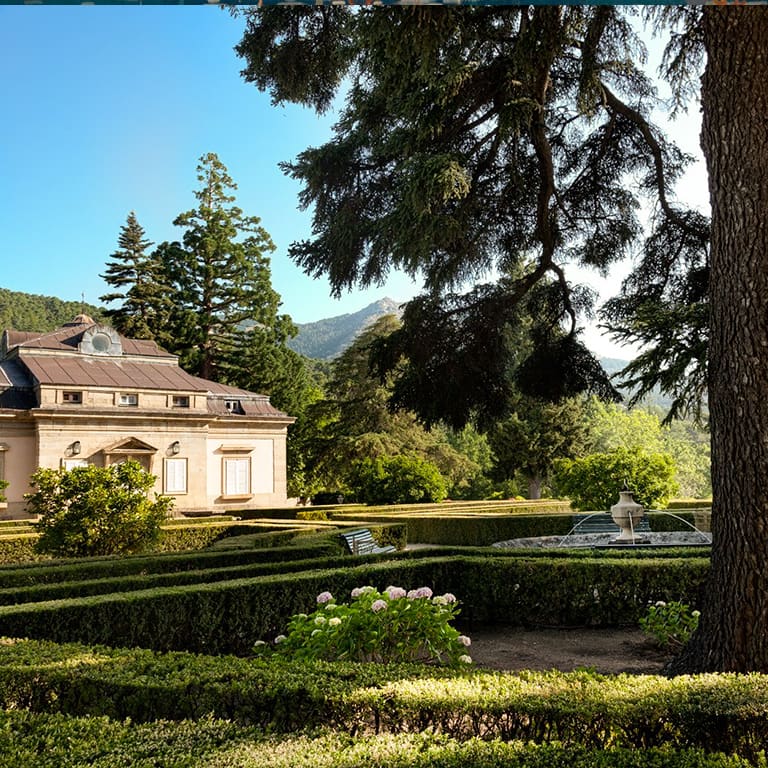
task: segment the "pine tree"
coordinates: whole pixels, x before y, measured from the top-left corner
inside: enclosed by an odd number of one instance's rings
[[[146,253],[153,243],[145,238],[145,231],[138,222],[135,212],[131,211],[120,231],[117,250],[110,257],[111,261],[102,277],[111,287],[123,290],[101,296],[100,300],[109,303],[122,300],[121,306],[106,310],[105,314],[118,331],[132,338],[162,340],[163,336],[161,330],[165,324],[169,307],[166,287],[163,283],[163,269],[156,253]]]
[[[266,254],[276,249],[269,235],[262,227],[258,217],[245,215],[234,203],[235,197],[230,193],[237,187],[216,154],[210,153],[201,158],[197,171],[201,186],[195,193],[199,206],[178,216],[173,223],[185,229],[180,242],[163,244],[163,260],[174,307],[173,325],[176,338],[171,349],[181,355],[181,364],[190,372],[212,380],[223,380],[238,348],[238,338],[246,323],[271,328],[277,323],[280,298],[271,285],[270,261]]]

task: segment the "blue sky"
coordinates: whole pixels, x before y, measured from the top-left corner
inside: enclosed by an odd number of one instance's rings
[[[404,301],[417,291],[408,278],[399,275],[382,287],[331,300],[327,281],[307,278],[285,255],[291,241],[310,235],[310,213],[297,211],[298,185],[281,173],[276,164],[329,137],[332,118],[318,118],[313,112],[293,107],[272,107],[269,98],[238,76],[243,65],[232,49],[242,35],[243,21],[211,6],[0,7],[0,96],[4,117],[0,124],[0,166],[2,170],[0,217],[0,287],[32,293],[95,303],[108,289],[99,276],[116,245],[119,231],[131,209],[154,242],[179,238],[180,231],[171,224],[176,215],[195,206],[197,158],[210,151],[217,153],[238,185],[237,202],[246,213],[259,216],[278,247],[272,258],[273,285],[283,298],[283,309],[299,323],[356,310],[383,296]]]
[[[405,275],[395,275],[385,285],[331,299],[327,281],[308,278],[286,257],[290,242],[310,235],[311,213],[297,211],[298,185],[279,171],[277,162],[291,159],[308,146],[321,144],[330,134],[332,119],[295,106],[272,107],[269,98],[239,76],[242,64],[232,49],[241,37],[244,22],[213,6],[131,6],[0,6],[0,98],[4,118],[0,123],[0,192],[0,287],[26,292],[94,303],[109,289],[100,278],[129,211],[134,209],[149,238],[157,243],[178,238],[181,232],[171,224],[176,215],[195,206],[197,159],[206,152],[216,152],[238,185],[237,202],[247,214],[259,216],[278,247],[272,258],[272,283],[283,299],[283,310],[299,323],[355,311],[384,296],[403,302],[419,291]],[[694,117],[676,127],[678,136],[695,152],[698,129]],[[621,354],[591,331],[589,342],[601,354]],[[701,167],[683,184],[697,196],[703,192]],[[591,281],[607,294],[619,283],[620,272],[609,279]]]

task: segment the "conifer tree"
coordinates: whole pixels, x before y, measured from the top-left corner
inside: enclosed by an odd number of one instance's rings
[[[118,250],[111,254],[105,273],[101,277],[117,291],[99,297],[102,302],[123,301],[119,307],[106,310],[105,314],[118,331],[132,338],[162,340],[162,333],[157,334],[165,325],[169,307],[166,287],[163,283],[163,269],[156,252],[148,253],[153,243],[147,239],[145,231],[138,221],[135,212],[131,211],[127,217],[126,224],[121,227],[118,242]]]
[[[245,215],[234,203],[236,185],[215,153],[209,153],[201,158],[197,169],[200,187],[195,193],[199,206],[179,215],[173,223],[184,229],[180,242],[162,244],[164,267],[171,290],[174,313],[172,323],[176,337],[171,350],[180,354],[182,365],[190,372],[208,379],[225,380],[227,370],[238,353],[242,333],[249,324],[271,329],[277,324],[289,322],[279,316],[280,296],[272,289],[269,253],[276,249],[269,235],[262,227],[258,217]],[[274,342],[281,345],[291,332],[290,326]]]

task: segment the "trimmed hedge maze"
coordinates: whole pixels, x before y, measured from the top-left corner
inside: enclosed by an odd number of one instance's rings
[[[427,768],[721,768],[764,767],[768,734],[768,676],[713,675],[670,679],[647,676],[601,676],[587,671],[513,674],[407,665],[305,664],[251,658],[253,641],[282,631],[290,614],[313,609],[317,593],[328,589],[342,599],[356,586],[429,585],[437,592],[454,592],[462,602],[461,619],[469,634],[478,624],[592,626],[635,625],[650,602],[678,599],[696,606],[708,568],[708,549],[558,550],[511,550],[454,546],[359,557],[344,554],[336,531],[310,531],[299,535],[279,529],[256,541],[245,532],[242,546],[142,556],[35,563],[0,567],[0,634],[30,639],[0,641],[0,766],[68,767],[347,768],[354,766],[420,766]],[[357,513],[349,524],[373,526],[380,540],[404,541],[407,515],[394,514],[386,523]]]

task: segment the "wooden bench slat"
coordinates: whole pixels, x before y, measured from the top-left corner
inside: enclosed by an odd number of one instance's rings
[[[340,536],[347,546],[351,554],[373,554],[390,552],[395,551],[395,547],[391,545],[386,545],[382,546],[377,543],[369,529],[359,529],[341,533]]]

